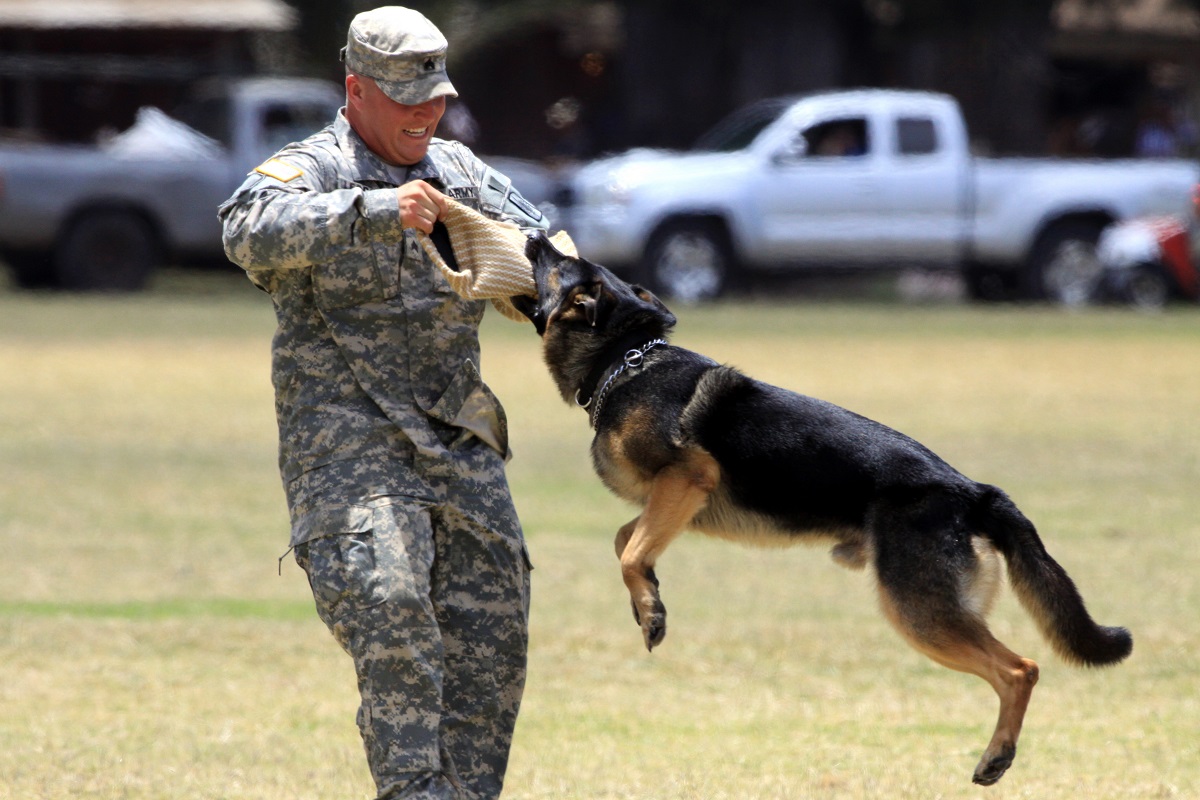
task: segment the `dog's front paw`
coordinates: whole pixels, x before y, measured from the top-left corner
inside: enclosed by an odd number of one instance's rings
[[[666,633],[666,628],[665,609],[659,614],[653,615],[648,624],[642,625],[644,638],[648,651],[652,651],[654,647],[661,643],[665,637]]]
[[[657,603],[660,608],[662,605],[658,594],[659,582],[653,569],[648,569],[644,574],[646,578],[653,586],[651,598],[645,602],[649,605]],[[631,597],[631,605],[634,618],[639,627],[642,623],[639,611],[639,603],[636,597]]]
[[[642,630],[645,643],[649,651],[662,642],[666,634],[666,608],[656,594],[648,603],[641,605],[634,603],[634,616]]]

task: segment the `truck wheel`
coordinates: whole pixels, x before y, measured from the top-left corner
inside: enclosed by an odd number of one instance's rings
[[[1102,273],[1102,267],[1096,253],[1096,245],[1104,226],[1100,222],[1088,220],[1066,220],[1053,225],[1039,237],[1032,251],[1026,276],[1025,293],[1029,299],[1043,299],[1069,306],[1083,305],[1092,301]]]
[[[1162,310],[1171,298],[1172,286],[1168,277],[1157,264],[1140,264],[1134,267],[1121,289],[1122,300],[1139,310],[1154,311]]]
[[[87,212],[72,221],[58,242],[54,256],[54,273],[57,285],[62,288],[76,290],[134,291],[144,288],[150,275],[159,264],[162,254],[155,234],[149,223],[134,213],[117,209],[105,209]]]
[[[666,298],[688,303],[712,299],[722,295],[729,283],[732,255],[727,236],[717,224],[698,220],[688,220],[669,224],[654,234],[648,246],[639,279],[653,291]]]

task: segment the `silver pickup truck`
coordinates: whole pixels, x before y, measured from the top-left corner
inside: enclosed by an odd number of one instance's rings
[[[154,108],[142,108],[133,127],[91,146],[42,144],[0,140],[0,259],[14,269],[18,284],[82,290],[131,290],[141,288],[159,265],[225,261],[216,209],[241,184],[247,173],[287,143],[301,140],[333,120],[345,97],[340,86],[326,81],[296,78],[250,78],[198,87],[194,97],[171,117]],[[557,213],[552,200],[559,186],[552,171],[532,161],[504,156],[480,156],[504,175],[554,223]]]
[[[959,105],[947,95],[912,91],[860,90],[764,100],[735,114],[685,153],[640,149],[587,164],[572,177],[568,228],[582,256],[625,271],[663,294],[683,299],[704,299],[768,271],[858,268],[893,270],[908,265],[960,270],[974,298],[1042,298],[1070,302],[1076,293],[1088,291],[1098,267],[1094,245],[1106,224],[1135,215],[1184,211],[1200,172],[1195,162],[1143,160],[1101,161],[975,157],[971,152]]]
[[[133,127],[93,145],[56,145],[0,140],[0,257],[16,271],[19,283],[78,289],[135,289],[141,287],[159,264],[222,258],[221,232],[216,210],[252,169],[285,144],[302,138],[332,121],[344,98],[337,85],[324,81],[294,78],[253,78],[199,87],[192,101],[171,117],[154,108],[142,108]]]

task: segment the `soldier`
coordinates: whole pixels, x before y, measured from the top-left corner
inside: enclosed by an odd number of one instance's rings
[[[386,6],[354,17],[341,56],[346,65],[346,105],[328,128],[284,149],[255,170],[220,210],[226,254],[272,297],[278,321],[272,364],[280,438],[280,466],[291,518],[291,546],[310,583],[318,613],[354,662],[361,698],[358,721],[379,798],[493,798],[499,796],[525,677],[530,563],[503,470],[508,451],[505,412],[480,377],[478,327],[485,305],[455,295],[414,239],[413,229],[431,233],[450,196],[486,215],[528,228],[546,228],[543,216],[462,144],[433,138],[448,97],[457,96],[445,70],[447,41],[418,11]]]

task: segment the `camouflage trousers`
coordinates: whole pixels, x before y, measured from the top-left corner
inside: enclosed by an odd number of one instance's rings
[[[354,661],[361,700],[358,722],[379,798],[494,798],[499,797],[525,679],[529,598],[529,561],[502,473],[499,490],[493,483],[485,492],[430,501],[394,496],[367,498],[369,523],[352,532],[330,530],[296,547],[296,559],[309,578],[319,615]],[[483,501],[491,524],[481,525],[479,513],[466,513]]]

